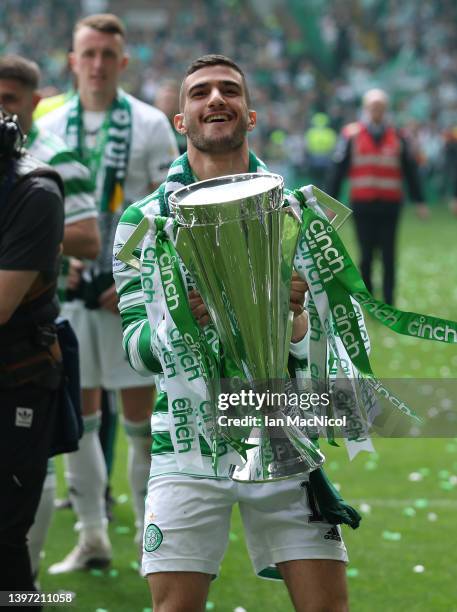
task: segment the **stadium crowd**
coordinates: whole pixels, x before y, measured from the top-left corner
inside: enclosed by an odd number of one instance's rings
[[[454,34],[457,6],[453,0],[415,2],[410,0],[399,3],[388,0],[319,1],[303,3],[290,0],[286,11],[283,2],[270,1],[212,0],[188,2],[181,0],[124,3],[117,0],[83,0],[75,2],[52,0],[4,0],[0,7],[0,53],[16,53],[36,59],[43,72],[43,84],[47,93],[68,88],[72,81],[67,68],[67,54],[73,22],[82,14],[102,10],[111,11],[124,18],[128,27],[131,63],[124,82],[126,90],[147,102],[154,102],[162,81],[180,78],[190,58],[208,52],[219,52],[235,58],[244,65],[252,88],[254,107],[262,109],[262,118],[251,143],[271,167],[285,175],[289,183],[300,182],[309,177],[309,157],[304,136],[316,112],[326,113],[335,132],[345,123],[356,118],[362,93],[371,87],[380,86],[389,91],[396,120],[414,142],[423,175],[429,179],[429,198],[434,199],[449,193],[453,186],[457,152],[457,47]]]

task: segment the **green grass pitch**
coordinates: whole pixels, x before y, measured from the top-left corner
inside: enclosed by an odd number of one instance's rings
[[[455,524],[457,507],[457,439],[401,440],[377,439],[375,456],[362,453],[350,464],[344,448],[331,449],[323,442],[322,447],[327,456],[327,469],[334,482],[340,485],[345,497],[363,511],[364,518],[358,530],[343,529],[350,556],[348,575],[352,612],[457,612],[457,544]],[[139,577],[137,569],[138,552],[133,542],[133,514],[128,500],[129,490],[126,478],[126,445],[123,433],[119,430],[113,488],[116,499],[115,519],[109,526],[115,555],[111,569],[96,573],[80,572],[63,576],[48,576],[47,567],[64,556],[75,543],[74,518],[70,510],[55,512],[40,575],[42,589],[48,593],[63,589],[76,592],[76,601],[69,608],[83,612],[144,612],[151,606],[146,582]],[[420,222],[409,209],[403,217],[399,246],[398,283],[398,307],[449,318],[457,318],[456,219],[443,209],[435,209],[430,222]],[[285,612],[293,609],[282,584],[261,580],[254,576],[246,551],[239,516],[235,510],[229,546],[220,577],[211,587],[208,608],[220,612],[264,612]],[[368,323],[373,346],[372,363],[377,376],[392,377],[453,378],[457,369],[457,348],[398,336],[376,324]],[[356,254],[351,228],[344,228],[343,236],[352,253]]]

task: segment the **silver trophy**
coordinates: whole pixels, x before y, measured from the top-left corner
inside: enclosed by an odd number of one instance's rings
[[[175,248],[194,280],[219,335],[225,359],[236,365],[245,387],[271,394],[276,393],[284,398],[293,316],[289,309],[291,280],[294,256],[300,229],[299,219],[291,209],[283,207],[283,179],[279,175],[249,173],[222,177],[195,183],[176,191],[169,198],[170,208],[178,223]],[[310,440],[305,427],[295,424],[289,413],[287,400],[282,405],[267,403],[257,412],[254,407],[246,410],[246,414],[257,414],[259,425],[246,434],[247,442],[256,446],[247,451],[247,462],[242,466],[232,466],[231,478],[245,482],[261,482],[277,480],[314,470],[323,463],[324,457]]]

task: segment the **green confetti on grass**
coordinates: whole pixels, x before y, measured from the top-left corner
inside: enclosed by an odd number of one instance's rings
[[[238,541],[239,539],[238,535],[234,532],[229,532],[229,540],[233,542]]]
[[[115,529],[115,533],[122,535],[129,534],[131,531],[130,527],[126,526],[117,526]]]
[[[93,569],[91,570],[90,571],[90,575],[94,576],[95,577],[100,577],[104,575],[102,570],[97,569]]]
[[[152,608],[143,608],[142,612],[152,612]]]
[[[447,444],[445,448],[448,453],[453,453],[457,452],[457,445],[453,444]]]
[[[388,531],[389,530],[386,530],[382,532],[382,536],[384,540],[391,541],[397,541],[401,540],[401,533]]]
[[[440,485],[440,487],[442,490],[449,491],[453,490],[454,486],[451,482],[441,482]]]
[[[418,471],[422,476],[426,476],[430,475],[430,469],[426,467],[422,467],[424,468],[420,468]]]
[[[101,608],[97,608],[95,612],[110,612],[107,609]]]
[[[378,467],[377,463],[373,461],[367,461],[365,464],[365,469],[369,471],[372,471],[377,469]]]
[[[138,561],[131,561],[129,565],[130,568],[136,571],[138,571],[139,567],[139,565]]]
[[[404,507],[403,514],[406,516],[410,517],[414,517],[416,514],[416,510],[412,507],[406,507],[405,509]]]
[[[339,463],[336,461],[331,461],[328,466],[329,469],[332,470],[338,470],[339,468]]]
[[[346,575],[349,577],[357,577],[359,574],[359,570],[355,568],[348,568],[346,571]]]
[[[423,498],[418,498],[420,499],[415,500],[414,505],[415,507],[420,509],[428,507],[429,503],[427,499]]]
[[[447,470],[440,470],[438,473],[438,477],[443,480],[443,479],[446,480],[449,478],[450,474],[451,473]]]
[[[117,577],[119,575],[119,571],[116,569],[111,569],[109,572],[109,576],[113,578]]]
[[[207,601],[206,604],[206,610],[212,610],[216,607],[215,606],[214,602],[210,601]]]

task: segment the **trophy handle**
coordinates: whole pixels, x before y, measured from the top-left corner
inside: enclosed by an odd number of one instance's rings
[[[337,229],[341,228],[342,226],[351,215],[352,213],[351,209],[346,206],[317,187],[312,185],[312,190],[314,195],[319,203],[332,211],[335,215],[330,224]]]
[[[136,248],[142,241],[149,229],[149,221],[145,216],[132,233],[131,235],[124,245],[116,255],[117,259],[139,271],[141,267],[141,261],[133,253]]]

